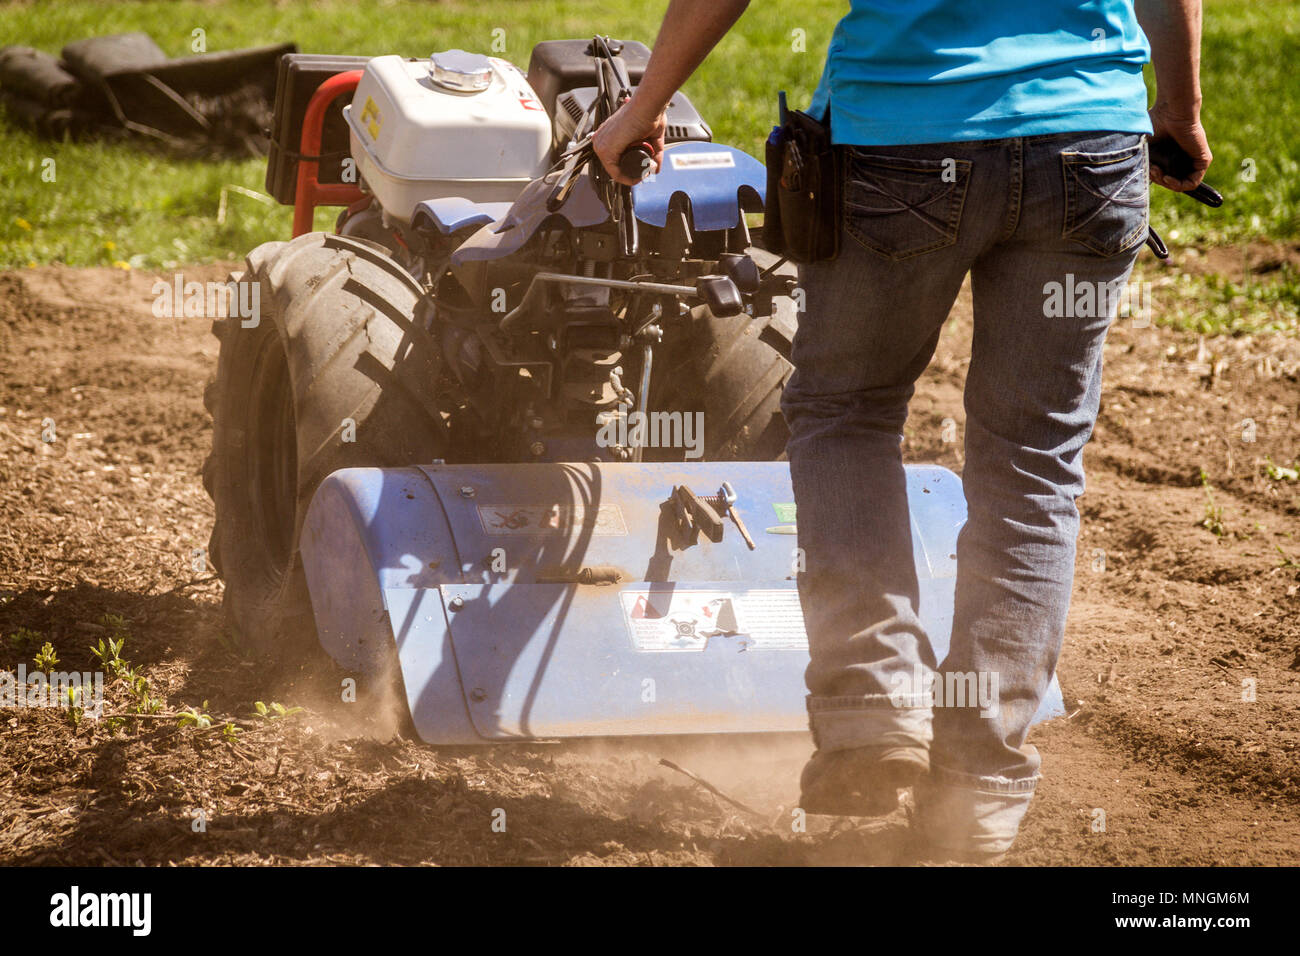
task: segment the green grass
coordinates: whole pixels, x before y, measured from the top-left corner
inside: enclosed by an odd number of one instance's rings
[[[226,222],[216,222],[221,191],[231,185],[261,191],[265,180],[263,161],[181,162],[123,144],[48,142],[0,120],[6,147],[0,157],[0,266],[61,262],[77,265],[124,263],[137,267],[169,267],[174,263],[237,257],[264,240],[288,236],[291,212],[228,190]],[[452,46],[487,51],[497,35],[505,40],[504,56],[524,67],[536,41],[602,32],[652,43],[665,3],[640,0],[616,5],[590,0],[480,0],[476,2],[362,2],[358,0],[183,2],[111,2],[62,0],[46,3],[0,4],[0,45],[19,42],[55,52],[74,38],[145,29],[170,56],[188,55],[193,29],[204,28],[209,51],[294,39],[304,52],[423,55]],[[1300,236],[1300,137],[1293,136],[1300,81],[1292,66],[1300,57],[1300,6],[1288,0],[1209,0],[1204,73],[1206,121],[1218,159],[1211,180],[1227,195],[1228,205],[1217,213],[1157,191],[1153,215],[1168,237],[1181,242],[1227,242],[1261,234],[1284,238]],[[756,0],[741,22],[686,88],[719,139],[757,155],[774,118],[776,90],[786,88],[795,104],[806,104],[816,83],[833,26],[846,7],[841,0],[806,0],[796,6]],[[1236,173],[1245,157],[1255,160],[1256,182],[1243,182]],[[57,182],[42,182],[42,160],[54,159]],[[336,211],[321,210],[316,225],[327,229]],[[792,52],[794,30],[802,30],[805,52]]]
[[[1252,274],[1243,261],[1242,282],[1217,272],[1184,271],[1159,267],[1151,257],[1142,256],[1134,273],[1135,281],[1152,283],[1153,318],[1156,325],[1207,335],[1241,336],[1269,332],[1300,336],[1300,271],[1288,261],[1261,275]]]
[[[1294,66],[1300,57],[1300,5],[1291,0],[1206,0],[1202,71],[1203,121],[1216,159],[1207,178],[1225,197],[1225,206],[1216,211],[1156,188],[1152,214],[1164,236],[1181,242],[1223,243],[1264,235],[1282,239],[1300,236],[1300,78]],[[1246,181],[1243,165],[1248,160],[1253,161],[1255,182]]]
[[[1282,332],[1294,335],[1300,334],[1300,276],[1293,267],[1286,266],[1265,282],[1239,283],[1221,275],[1211,274],[1195,277],[1183,275],[1173,296],[1162,294],[1162,300],[1173,302],[1156,317],[1157,324],[1209,335],[1244,335],[1262,332]]]
[[[123,144],[50,143],[5,123],[7,147],[0,159],[0,191],[6,198],[0,218],[0,267],[52,262],[86,265],[125,262],[137,267],[170,267],[171,263],[237,257],[264,240],[289,236],[291,213],[286,207],[267,206],[237,193],[228,193],[226,223],[216,223],[221,189],[230,184],[263,191],[264,161],[173,161]],[[22,43],[55,52],[77,37],[145,29],[170,56],[188,55],[192,29],[203,27],[210,51],[293,39],[304,52],[422,55],[452,47],[486,51],[504,29],[505,56],[525,68],[532,45],[543,39],[590,36],[595,30],[652,44],[664,6],[662,2],[613,5],[585,0],[523,2],[363,3],[353,0],[279,4],[238,0],[222,3],[101,3],[90,0],[61,0],[56,4],[0,6],[0,44]],[[832,0],[814,0],[794,14],[772,3],[758,3],[686,89],[715,130],[715,137],[757,154],[775,113],[775,89],[786,87],[797,100],[810,98],[840,5]],[[792,29],[806,30],[807,53],[790,54]],[[55,159],[57,183],[44,183],[40,174],[44,157]],[[316,225],[328,229],[338,211],[320,210]]]

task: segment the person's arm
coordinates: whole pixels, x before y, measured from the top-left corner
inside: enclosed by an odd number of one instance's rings
[[[750,0],[671,0],[659,32],[649,63],[631,98],[598,129],[593,143],[596,154],[608,173],[617,181],[630,185],[634,183],[618,171],[619,158],[630,147],[645,141],[653,145],[655,169],[660,165],[666,128],[664,113],[669,101],[745,11]]]
[[[1155,102],[1149,112],[1154,131],[1153,138],[1171,137],[1193,159],[1193,172],[1189,178],[1178,180],[1152,164],[1151,180],[1172,190],[1182,192],[1195,188],[1201,181],[1213,158],[1200,118],[1202,100],[1199,75],[1202,11],[1202,0],[1136,0],[1136,11],[1139,22],[1151,45],[1156,84]]]

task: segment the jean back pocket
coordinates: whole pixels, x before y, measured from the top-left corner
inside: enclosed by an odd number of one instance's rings
[[[949,246],[956,242],[972,164],[969,160],[912,158],[873,153],[861,147],[850,147],[845,161],[843,194],[845,230],[867,248],[891,260],[900,260]]]
[[[1107,152],[1066,151],[1061,154],[1065,203],[1062,237],[1079,243],[1098,255],[1108,257],[1127,251],[1145,240],[1148,227],[1148,162],[1146,141],[1145,137],[1133,146]]]

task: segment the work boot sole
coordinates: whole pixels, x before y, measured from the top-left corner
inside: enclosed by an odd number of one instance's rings
[[[910,787],[928,771],[928,758],[911,748],[859,748],[825,754],[815,753],[804,770],[801,780],[800,806],[807,814],[837,816],[882,816],[893,812],[898,807],[898,790]]]

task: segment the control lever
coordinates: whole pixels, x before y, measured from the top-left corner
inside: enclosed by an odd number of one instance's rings
[[[595,156],[592,146],[593,134],[588,134],[570,148],[561,158],[561,163],[564,167],[555,185],[547,196],[546,208],[549,213],[557,212],[568,199],[585,164]]]
[[[721,486],[717,495],[704,499],[712,504],[716,502],[719,510],[731,517],[750,550],[756,550],[756,546],[735,506],[737,496],[730,482],[724,481]]]
[[[697,278],[695,285],[696,292],[703,300],[714,315],[721,318],[736,316],[744,313],[744,302],[737,284],[727,275],[710,275]]]
[[[693,540],[696,533],[701,530],[713,542],[721,542],[723,535],[723,516],[729,516],[735,524],[750,551],[756,550],[756,546],[735,505],[737,496],[730,482],[724,481],[717,494],[702,496],[695,493],[687,486],[674,486],[670,499],[679,527],[689,539]]]
[[[547,212],[557,212],[568,199],[584,166],[590,162],[603,171],[596,158],[593,145],[594,132],[573,145],[561,158],[564,168],[546,200]],[[621,157],[619,167],[624,176],[640,181],[652,171],[653,148],[648,143],[642,143],[626,151]]]
[[[761,279],[760,273],[757,265],[751,257],[745,254],[737,253],[720,253],[718,261],[723,271],[735,284],[742,294],[751,294],[759,289]]]
[[[670,498],[680,527],[691,541],[698,531],[703,531],[706,537],[715,542],[721,541],[723,534],[723,522],[714,507],[706,500],[693,492],[688,486],[674,486]]]

